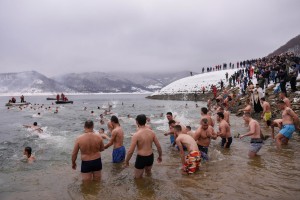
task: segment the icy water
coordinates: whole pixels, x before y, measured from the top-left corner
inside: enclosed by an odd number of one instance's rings
[[[198,173],[189,176],[180,174],[180,159],[178,151],[170,146],[169,138],[162,134],[168,130],[166,117],[160,118],[158,114],[170,111],[177,115],[176,119],[187,125],[191,125],[193,130],[197,127],[200,115],[200,107],[205,104],[198,102],[199,108],[195,108],[195,102],[164,101],[144,99],[145,95],[105,95],[70,96],[69,99],[74,101],[74,105],[65,105],[59,106],[59,114],[53,114],[55,106],[51,105],[52,101],[46,101],[46,96],[37,96],[27,97],[27,101],[52,107],[51,111],[43,109],[35,110],[28,108],[21,110],[17,108],[8,110],[4,105],[9,97],[0,97],[0,199],[106,199],[120,199],[124,200],[141,199],[170,199],[174,200],[195,199],[299,199],[300,191],[300,137],[295,133],[289,145],[281,150],[277,150],[273,141],[268,139],[260,152],[260,156],[255,159],[248,159],[249,137],[242,140],[235,138],[230,151],[219,148],[220,139],[213,141],[209,150],[210,161],[202,164],[201,169]],[[102,171],[102,182],[82,185],[80,174],[80,156],[78,156],[76,172],[71,169],[71,154],[75,138],[83,132],[83,124],[86,119],[94,119],[96,131],[103,127],[107,130],[106,126],[100,126],[99,121],[99,115],[110,102],[113,106],[113,112],[119,116],[121,125],[126,133],[125,146],[127,150],[130,143],[130,134],[135,131],[135,120],[126,118],[128,114],[134,117],[138,114],[143,113],[151,117],[151,125],[160,141],[163,151],[163,162],[160,164],[154,163],[152,176],[137,181],[133,179],[135,155],[131,158],[130,167],[123,169],[121,165],[111,164],[112,147],[102,153],[103,170]],[[248,129],[241,118],[231,116],[232,134],[246,133]],[[24,146],[31,146],[37,159],[36,163],[30,164],[22,162]],[[32,124],[35,120],[45,131],[41,135],[22,127],[23,124]],[[269,130],[263,127],[264,134],[269,134]],[[90,114],[91,110],[95,112],[94,116]],[[187,102],[189,108],[184,108]],[[83,107],[88,107],[85,112]],[[157,153],[154,145],[156,158]],[[40,112],[41,116],[36,115]]]

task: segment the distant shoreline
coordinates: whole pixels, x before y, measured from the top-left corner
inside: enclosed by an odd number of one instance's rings
[[[57,94],[62,94],[60,93],[0,93],[0,96],[3,97],[19,96],[24,95],[25,97],[28,96],[43,96],[56,97]],[[82,95],[112,95],[121,94],[140,95],[147,95],[152,94],[152,92],[146,93],[65,93],[63,94],[71,96]]]

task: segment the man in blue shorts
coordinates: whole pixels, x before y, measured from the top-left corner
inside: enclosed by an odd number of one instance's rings
[[[283,144],[287,145],[289,140],[290,139],[291,139],[293,133],[297,128],[299,131],[299,119],[297,115],[291,108],[287,107],[286,103],[282,100],[281,100],[277,103],[281,111],[282,109],[282,127],[278,134],[275,136],[277,146],[280,148],[282,144]]]
[[[112,162],[115,163],[120,163],[124,161],[126,153],[125,147],[123,145],[124,137],[124,133],[119,123],[119,121],[117,117],[112,115],[110,123],[111,122],[112,129],[111,134],[111,138],[109,143],[105,145],[105,149],[106,149],[112,145],[114,145],[114,147],[112,155]]]

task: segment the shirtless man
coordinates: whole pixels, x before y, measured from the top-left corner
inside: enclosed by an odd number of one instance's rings
[[[187,134],[191,136],[192,137],[194,137],[195,132],[191,130],[191,126],[186,126]]]
[[[194,138],[197,143],[199,151],[201,152],[201,156],[206,159],[208,159],[207,155],[208,153],[208,148],[210,144],[211,140],[211,138],[216,139],[217,137],[212,126],[209,126],[207,117],[200,120],[200,126],[196,131],[194,135]]]
[[[284,101],[287,106],[287,107],[291,108],[291,104],[289,99],[287,98],[285,93],[284,92],[280,92],[279,94],[279,98]]]
[[[169,122],[172,120],[175,121],[173,118],[172,112],[167,112],[166,116],[168,121],[169,127],[169,132],[164,134],[166,136],[170,135],[170,139],[171,145],[175,145],[175,140],[174,133],[172,131],[172,127],[171,127]]]
[[[213,128],[214,126],[214,122],[210,115],[208,115],[208,109],[206,107],[202,107],[201,110],[201,117],[200,121],[205,118],[208,120],[208,125],[212,126]]]
[[[22,125],[26,128],[30,128],[34,131],[38,131],[36,132],[41,133],[43,132],[43,128],[42,130],[38,125],[37,122],[34,122],[33,125]]]
[[[271,125],[271,121],[270,120],[272,116],[271,109],[271,107],[269,103],[267,102],[266,101],[264,97],[262,98],[261,99],[263,111],[262,115],[261,113],[261,118],[264,119],[264,120],[269,127]]]
[[[80,149],[82,162],[81,165],[81,172],[83,181],[96,180],[100,180],[101,178],[102,163],[101,158],[101,154],[100,152],[104,150],[104,146],[103,141],[100,135],[94,133],[93,129],[94,125],[93,121],[89,120],[85,122],[84,129],[84,133],[77,138],[75,142],[74,148],[72,154],[72,167],[75,171],[76,169],[76,161],[78,152]]]
[[[247,98],[245,105],[247,106],[245,108],[237,110],[239,111],[238,112],[244,111],[242,112],[246,113],[251,113],[252,112],[252,108],[250,102],[249,98],[248,100]]]
[[[230,126],[229,125],[224,119],[224,114],[222,112],[218,112],[217,115],[217,120],[219,123],[219,131],[217,132],[217,136],[220,136],[222,139],[221,146],[225,148],[230,148],[230,146],[232,142],[232,138],[230,130]]]
[[[263,144],[263,140],[261,138],[261,129],[259,123],[251,117],[250,113],[244,113],[243,118],[246,123],[249,124],[250,131],[245,134],[240,136],[240,139],[247,136],[251,136],[250,147],[248,154],[249,158],[251,158],[255,157],[261,148]]]
[[[277,103],[281,111],[282,109],[282,128],[276,136],[276,138],[275,136],[277,146],[280,148],[282,144],[283,144],[287,145],[289,140],[292,136],[293,132],[297,129],[299,129],[299,119],[297,114],[290,108],[289,108],[283,100],[281,100]]]
[[[192,174],[196,172],[199,168],[201,160],[201,154],[199,150],[196,142],[193,137],[182,132],[182,128],[179,124],[174,127],[174,133],[176,137],[176,143],[179,148],[180,152],[181,159],[182,165],[182,170],[188,174]],[[186,147],[188,152],[189,152],[187,156],[186,157],[184,151],[183,147]]]
[[[34,156],[32,154],[32,148],[30,147],[25,147],[23,154],[25,156],[26,156],[28,164],[29,163],[31,163],[35,161],[36,160]]]
[[[129,166],[129,162],[131,158],[136,147],[137,147],[137,155],[135,165],[135,178],[142,178],[144,172],[148,175],[152,174],[151,173],[152,166],[154,161],[154,157],[152,147],[153,142],[157,148],[158,154],[159,155],[157,159],[157,160],[159,164],[162,160],[162,150],[159,142],[154,132],[148,128],[145,127],[146,121],[146,116],[143,114],[136,116],[136,122],[139,127],[138,131],[134,134],[131,140],[131,144],[126,157],[125,162],[125,166],[127,167]]]
[[[224,105],[220,107],[219,106],[218,112],[223,112],[225,121],[230,125],[230,121],[229,116],[230,118],[230,112],[226,109],[225,111],[224,106]]]
[[[117,117],[116,116],[112,116],[111,119],[111,125],[113,128],[111,134],[111,138],[109,143],[105,145],[105,149],[106,149],[112,145],[114,145],[114,147],[112,155],[112,162],[115,163],[120,163],[124,161],[126,153],[125,147],[123,146],[124,134],[124,133],[119,123],[119,121]]]
[[[103,138],[101,139],[105,139],[110,140],[111,138],[106,134],[104,129],[102,128],[100,128],[99,133],[99,135]]]

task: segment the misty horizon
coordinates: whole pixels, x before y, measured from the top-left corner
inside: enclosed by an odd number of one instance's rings
[[[49,77],[70,73],[99,72],[109,73],[124,72],[150,72],[191,71],[200,73],[202,68],[211,67],[221,64],[265,57],[300,33],[300,28],[296,25],[300,16],[299,10],[300,2],[295,0],[261,1],[257,0],[239,1],[230,0],[226,1],[218,0],[213,1],[173,0],[160,1],[132,0],[125,1],[115,0],[106,2],[73,0],[47,0],[42,2],[37,0],[23,1],[0,1],[0,63],[1,73],[28,71],[36,71]]]

